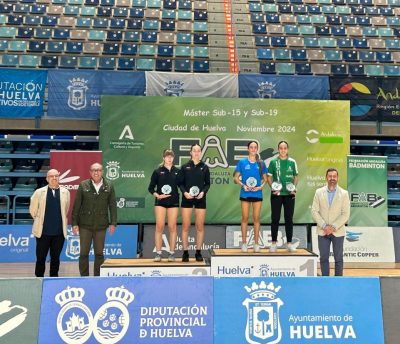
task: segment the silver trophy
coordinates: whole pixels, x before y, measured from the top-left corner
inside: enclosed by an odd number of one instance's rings
[[[196,186],[192,186],[189,190],[189,194],[193,197],[195,197],[199,195],[200,191],[200,189]]]
[[[257,186],[257,179],[253,177],[249,177],[246,181],[246,185],[250,188],[253,188]]]
[[[276,192],[280,192],[282,189],[282,184],[278,182],[273,182],[271,185],[271,187],[272,191]]]
[[[171,194],[172,190],[171,186],[167,184],[165,185],[163,185],[161,189],[161,192],[166,195],[167,195]]]
[[[292,183],[287,183],[286,186],[286,190],[291,193],[296,191],[296,186]]]

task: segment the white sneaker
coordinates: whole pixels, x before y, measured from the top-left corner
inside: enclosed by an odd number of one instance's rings
[[[248,251],[247,244],[246,243],[242,243],[241,250],[243,253],[247,253]]]
[[[162,259],[161,254],[162,253],[156,253],[154,260],[154,262],[161,262],[161,257]]]
[[[271,244],[270,249],[269,247],[269,252],[272,253],[276,253],[277,251],[277,245],[275,244]]]
[[[287,246],[288,251],[291,252],[296,252],[296,248],[292,243],[288,243]]]
[[[260,246],[258,244],[254,244],[253,247],[254,252],[259,253],[260,251]]]

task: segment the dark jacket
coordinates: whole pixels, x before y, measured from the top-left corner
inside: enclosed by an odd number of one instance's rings
[[[114,188],[110,182],[104,179],[98,194],[97,193],[90,178],[81,182],[77,191],[72,212],[72,226],[77,225],[82,228],[94,230],[105,230],[110,224],[115,225],[117,224],[117,211],[115,193]]]

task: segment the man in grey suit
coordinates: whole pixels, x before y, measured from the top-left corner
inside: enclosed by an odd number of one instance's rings
[[[345,232],[345,225],[349,218],[350,214],[350,202],[348,192],[338,185],[338,171],[333,168],[329,168],[326,173],[327,185],[316,190],[312,206],[312,216],[317,225],[318,243],[320,254],[320,261],[321,271],[323,276],[329,276],[329,260],[330,246],[332,242],[335,264],[335,276],[343,276],[343,247]]]
[[[115,193],[114,189],[111,183],[103,178],[103,169],[100,163],[95,163],[89,167],[91,178],[81,182],[77,192],[72,213],[72,227],[74,235],[80,234],[80,247],[79,268],[81,276],[89,276],[89,253],[92,242],[95,256],[94,269],[94,276],[100,276],[100,267],[104,260],[104,256],[103,251],[104,249],[106,230],[109,226],[109,232],[111,236],[115,231],[117,222],[117,211]]]

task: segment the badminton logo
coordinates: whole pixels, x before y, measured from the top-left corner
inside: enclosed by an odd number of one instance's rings
[[[386,200],[385,199],[384,197],[375,193],[370,193],[360,192],[358,193],[351,193],[350,195],[351,203],[351,207],[360,208],[360,207],[365,208],[376,208],[384,204]]]

